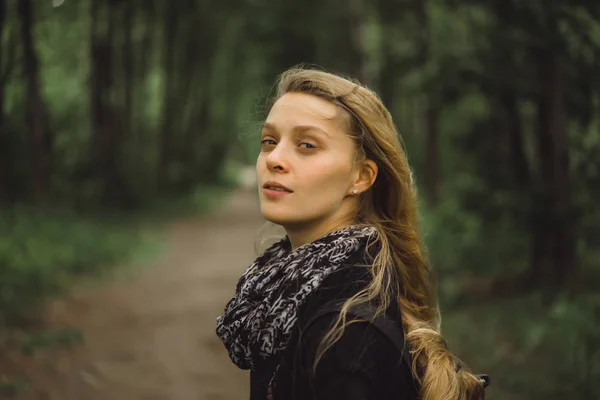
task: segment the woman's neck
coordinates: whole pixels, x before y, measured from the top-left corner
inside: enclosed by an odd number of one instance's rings
[[[330,223],[326,224],[322,224],[302,227],[301,226],[285,227],[286,233],[290,241],[292,250],[294,250],[301,246],[314,241],[329,233],[351,225],[350,223],[336,223],[334,224]]]

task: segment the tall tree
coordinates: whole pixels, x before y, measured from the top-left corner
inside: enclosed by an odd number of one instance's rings
[[[403,71],[403,64],[397,49],[398,41],[397,42],[399,28],[398,21],[402,14],[403,8],[401,3],[393,0],[378,0],[376,8],[381,30],[381,45],[382,59],[379,73],[378,86],[382,100],[387,107],[393,112],[396,101],[400,75]]]
[[[26,110],[27,122],[30,132],[30,162],[32,181],[32,197],[38,201],[44,200],[48,194],[50,175],[50,160],[52,148],[52,133],[50,129],[48,110],[42,95],[40,83],[39,63],[35,48],[33,34],[34,20],[33,9],[31,0],[19,0],[18,9],[21,25],[21,36],[23,51],[23,71],[26,82],[27,104]]]
[[[97,183],[98,193],[98,199],[102,204],[113,205],[122,205],[126,188],[119,170],[118,160],[120,145],[120,141],[123,131],[120,114],[116,107],[116,97],[119,93],[116,89],[116,57],[115,43],[118,32],[117,24],[118,8],[122,3],[118,0],[91,0],[90,49],[90,97],[92,132],[91,159],[93,163],[93,175]]]
[[[363,0],[348,0],[347,12],[347,27],[350,40],[348,48],[351,68],[349,72],[353,77],[355,77],[365,84],[370,84],[372,78],[368,76],[367,67],[367,59],[365,39],[365,18],[367,6]]]
[[[272,7],[275,12],[275,22],[272,29],[272,37],[278,37],[281,44],[277,46],[274,56],[276,61],[275,70],[269,75],[273,76],[292,66],[302,63],[312,64],[320,62],[317,58],[318,50],[318,43],[316,33],[314,29],[307,29],[307,21],[319,21],[321,7],[316,0],[307,0],[303,3],[297,2],[279,2],[277,8]]]
[[[177,8],[171,6],[165,9],[163,15],[162,48],[162,61],[164,76],[164,92],[162,105],[160,134],[159,145],[158,178],[157,182],[159,187],[163,190],[168,190],[168,184],[174,156],[174,138],[172,131],[176,124],[176,116],[175,116],[177,92],[177,58],[178,17]]]
[[[134,117],[134,73],[135,69],[134,60],[133,33],[135,13],[135,0],[130,0],[122,3],[123,14],[122,18],[124,33],[122,50],[123,74],[124,78],[123,82],[124,98],[124,105],[122,118],[123,122],[123,130],[127,135],[131,135],[133,129]]]
[[[364,83],[368,83],[367,71],[366,67],[367,57],[365,45],[365,22],[367,6],[364,0],[346,0],[342,3],[332,0],[321,2],[319,11],[315,13],[315,22],[328,25],[327,29],[311,33],[316,40],[317,55],[317,61],[329,70],[348,75]]]
[[[422,107],[421,111],[424,129],[426,149],[426,161],[424,185],[429,202],[434,206],[438,205],[441,199],[442,193],[442,175],[440,167],[438,120],[439,107],[434,85],[426,84],[424,92],[422,96]],[[417,43],[419,63],[418,63],[423,70],[428,71],[427,65],[431,62],[430,45],[431,39],[426,0],[415,0],[415,8],[418,24]]]
[[[8,194],[8,171],[10,166],[8,156],[8,134],[5,123],[4,105],[5,103],[5,89],[6,77],[4,67],[5,58],[3,52],[4,49],[0,48],[0,204],[7,200]],[[6,0],[0,0],[0,43],[3,43],[6,21]]]
[[[567,118],[565,106],[565,76],[560,62],[561,56],[552,48],[548,47],[539,50],[537,57],[539,74],[538,127],[538,148],[540,163],[540,193],[537,204],[540,208],[536,227],[534,231],[536,238],[532,264],[532,274],[544,273],[549,279],[549,284],[555,287],[561,286],[576,275],[577,265],[575,246],[576,244],[574,218],[572,211],[571,186],[567,132]]]

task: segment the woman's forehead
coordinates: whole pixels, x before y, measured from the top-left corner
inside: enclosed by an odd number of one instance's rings
[[[277,100],[273,106],[267,120],[274,118],[277,119],[293,116],[297,118],[302,118],[332,122],[336,121],[339,114],[339,110],[337,106],[331,102],[313,95],[301,93],[287,93]]]

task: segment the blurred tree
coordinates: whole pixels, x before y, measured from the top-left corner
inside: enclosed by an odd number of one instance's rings
[[[316,22],[324,28],[315,30],[314,35],[316,54],[312,56],[314,60],[318,60],[319,64],[326,65],[330,70],[350,76],[366,84],[368,83],[367,71],[366,67],[367,57],[365,45],[365,27],[367,12],[367,4],[362,0],[347,0],[343,3],[330,0],[321,3],[318,11],[315,16],[318,22]]]
[[[458,196],[461,207],[484,221],[500,225],[509,221],[510,228],[522,232],[530,228],[529,269],[517,278],[505,276],[501,285],[504,289],[529,288],[533,285],[554,289],[566,286],[577,278],[577,211],[570,160],[574,138],[567,135],[570,124],[581,120],[580,112],[589,109],[593,100],[589,88],[577,81],[590,72],[590,60],[581,61],[598,50],[591,37],[590,19],[598,20],[598,7],[582,2],[568,5],[554,1],[542,7],[540,2],[494,1],[485,2],[454,1],[432,1],[429,18],[445,15],[442,23],[447,23],[449,13],[454,23],[451,29],[438,25],[433,30],[446,29],[444,43],[453,43],[444,49],[436,46],[436,37],[431,37],[418,45],[423,58],[427,47],[431,61],[425,69],[422,93],[438,93],[438,102],[446,111],[453,105],[483,96],[485,107],[479,115],[471,113],[471,120],[462,122],[460,141],[449,147],[457,149],[459,157],[451,161],[450,168],[469,172],[475,184],[452,187],[453,196]],[[433,192],[435,154],[435,134],[430,130],[425,136],[425,167],[422,171],[426,193]],[[428,24],[420,11],[420,27]],[[437,125],[425,123],[425,131]],[[515,253],[506,260],[522,257]]]
[[[42,201],[48,196],[51,172],[50,167],[50,161],[52,149],[52,135],[47,107],[43,98],[40,83],[39,63],[35,48],[33,35],[34,23],[34,13],[31,0],[18,1],[18,9],[21,26],[21,37],[23,49],[23,72],[26,80],[27,104],[26,114],[27,122],[30,132],[30,167],[33,198],[37,201]]]
[[[437,95],[435,86],[427,82],[421,99],[422,105],[422,114],[425,137],[425,150],[426,166],[424,184],[425,192],[430,203],[435,207],[440,203],[442,196],[442,174],[440,168],[438,117],[439,111],[439,95]],[[432,61],[430,46],[431,41],[430,34],[429,19],[427,9],[427,4],[425,0],[415,0],[414,6],[418,23],[416,46],[418,49],[418,64],[426,71],[433,69],[429,65]]]
[[[3,52],[5,46],[0,46],[0,204],[7,201],[8,193],[8,170],[10,165],[7,150],[9,145],[7,137],[7,131],[5,119],[5,88],[7,75],[5,71],[5,58]],[[0,44],[3,44],[5,40],[5,35],[6,17],[7,9],[5,0],[0,0]]]
[[[224,166],[235,156],[249,163],[257,153],[257,131],[275,75],[294,64],[316,64],[360,79],[377,89],[398,124],[428,208],[456,215],[455,233],[470,234],[495,245],[497,271],[487,270],[482,274],[499,274],[501,264],[511,266],[510,273],[502,270],[504,288],[559,287],[566,280],[577,280],[579,247],[589,247],[594,224],[580,217],[595,208],[588,186],[595,181],[593,156],[596,151],[600,81],[595,72],[600,46],[599,7],[580,0],[573,3],[504,1],[442,0],[366,1],[287,3],[239,0],[226,4],[212,0],[185,0],[176,6],[162,1],[84,0],[64,3],[0,2],[0,67],[0,192],[6,203],[36,197],[82,207],[137,208],[161,198],[187,195],[200,186],[222,182]],[[476,266],[492,245],[465,241],[456,265]],[[22,50],[23,80],[10,73],[15,50]],[[24,122],[17,117],[24,107],[31,116]],[[68,35],[57,29],[68,25]]]
[[[576,249],[577,220],[571,180],[570,147],[567,131],[569,122],[569,96],[581,97],[566,87],[576,87],[573,77],[578,76],[586,66],[578,62],[579,55],[569,51],[569,42],[574,41],[582,44],[589,41],[585,37],[590,34],[578,29],[579,22],[572,17],[575,10],[581,10],[587,6],[586,2],[568,7],[559,2],[548,2],[543,8],[534,3],[527,5],[514,2],[497,2],[492,2],[494,14],[498,19],[499,41],[506,43],[505,37],[519,38],[502,47],[510,54],[510,50],[526,54],[524,66],[531,68],[524,73],[531,80],[518,82],[525,88],[525,95],[537,104],[537,128],[533,135],[537,137],[533,161],[538,163],[533,170],[538,171],[533,182],[524,156],[522,135],[514,96],[519,91],[507,82],[502,82],[499,97],[507,124],[506,130],[514,172],[513,186],[523,188],[530,187],[532,232],[531,266],[526,276],[528,285],[535,283],[556,288],[572,283],[577,277],[578,265]],[[519,71],[515,67],[509,65],[511,71]],[[584,94],[591,102],[591,96]]]
[[[94,176],[98,186],[98,199],[103,203],[114,204],[113,198],[120,193],[121,184],[117,166],[118,146],[117,138],[119,134],[117,130],[115,111],[113,107],[114,55],[113,44],[115,40],[115,10],[117,2],[113,0],[91,0],[90,13],[90,83],[91,109],[93,137],[90,149],[90,158],[93,162]]]
[[[399,35],[399,29],[398,22],[401,17],[403,9],[401,2],[390,0],[378,0],[376,3],[377,14],[381,25],[381,62],[378,86],[381,98],[385,105],[393,111],[397,95],[398,87],[398,82],[405,70],[402,61],[402,55],[399,54],[398,47],[401,42],[398,39]]]
[[[166,186],[170,180],[170,172],[172,163],[175,158],[174,151],[174,136],[171,132],[174,127],[177,126],[176,117],[176,104],[177,92],[176,81],[178,72],[176,63],[178,14],[176,7],[167,7],[164,11],[164,21],[162,50],[164,78],[164,96],[162,104],[162,122],[160,146],[159,154],[158,181],[159,186]]]
[[[577,265],[575,247],[575,224],[573,209],[567,134],[567,118],[565,106],[565,80],[559,60],[560,56],[555,49],[547,44],[537,51],[539,73],[538,106],[539,130],[538,134],[540,169],[539,196],[536,202],[537,217],[534,226],[534,244],[531,274],[537,279],[545,275],[552,287],[559,287],[577,275]]]
[[[406,147],[421,195],[426,237],[433,266],[443,274],[442,299],[460,299],[463,291],[470,297],[518,294],[541,289],[551,301],[568,288],[573,296],[599,282],[600,243],[600,2],[544,0],[364,0],[284,2],[260,0],[183,0],[177,3],[158,0],[70,0],[62,1],[0,0],[0,205],[11,216],[15,205],[30,206],[3,228],[14,240],[0,263],[0,281],[7,265],[32,282],[58,264],[80,266],[79,258],[96,245],[96,233],[75,246],[77,256],[66,263],[46,243],[59,232],[66,217],[57,218],[39,242],[40,249],[50,248],[42,264],[6,255],[20,253],[24,238],[36,235],[46,216],[29,221],[27,215],[36,207],[49,204],[81,210],[130,210],[205,192],[205,186],[224,184],[232,165],[253,163],[259,150],[259,132],[276,76],[295,64],[315,65],[356,78],[376,89],[393,116]],[[81,237],[74,219],[70,241]],[[593,319],[587,311],[576,324]],[[497,357],[515,357],[513,350]],[[109,230],[102,242],[111,242]]]

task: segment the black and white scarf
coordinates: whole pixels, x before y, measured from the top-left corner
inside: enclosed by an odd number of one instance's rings
[[[333,272],[344,266],[345,262],[363,251],[369,239],[376,237],[376,230],[372,227],[351,226],[330,233],[314,241],[301,246],[292,251],[288,237],[273,244],[248,267],[238,282],[235,295],[226,305],[224,315],[217,318],[217,334],[224,344],[232,361],[241,369],[253,369],[257,361],[266,359],[276,354],[285,348],[297,321],[299,308],[320,285],[323,280]]]

